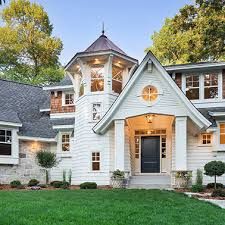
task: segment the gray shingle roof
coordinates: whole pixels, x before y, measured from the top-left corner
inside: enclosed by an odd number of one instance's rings
[[[11,122],[18,122],[22,123],[22,127],[19,128],[19,134],[23,136],[35,137],[48,138],[53,138],[57,135],[56,131],[52,129],[52,124],[49,117],[46,113],[40,113],[40,107],[48,100],[50,101],[48,92],[43,91],[41,87],[34,86],[0,79],[0,120]]]
[[[51,119],[52,124],[55,125],[73,125],[75,122],[75,118],[61,118],[63,119],[59,118],[61,119]]]
[[[73,85],[72,81],[69,75],[67,75],[60,81],[61,82],[55,83],[51,85],[45,86],[48,87],[52,87],[65,86],[69,86]]]
[[[124,55],[125,55],[127,54],[123,51],[117,46],[109,39],[103,34],[100,37],[88,47],[84,52],[96,52],[100,51],[113,50],[120,53]]]
[[[214,107],[212,108],[202,108],[198,109],[203,115],[204,116],[212,123],[211,127],[217,127],[216,119],[209,115],[209,112],[225,112],[225,107]]]

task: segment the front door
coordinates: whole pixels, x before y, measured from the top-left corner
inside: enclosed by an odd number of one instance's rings
[[[142,137],[141,140],[141,172],[144,173],[159,173],[160,171],[160,137],[158,136],[149,136],[147,137]]]

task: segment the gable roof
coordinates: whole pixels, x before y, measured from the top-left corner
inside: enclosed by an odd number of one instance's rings
[[[19,128],[19,135],[24,136],[46,138],[54,138],[58,132],[52,129],[52,123],[48,114],[44,113],[40,113],[40,108],[45,102],[50,101],[50,97],[48,92],[43,91],[41,87],[25,84],[7,80],[0,79],[0,115],[0,125],[3,122],[15,123],[19,123],[23,126]]]
[[[125,55],[127,54],[116,45],[106,36],[103,33],[99,38],[90,45],[84,52],[94,52],[103,51],[112,50],[120,53]]]
[[[196,123],[202,128],[206,128],[210,126],[211,124],[195,107],[188,99],[175,83],[160,63],[156,58],[151,51],[149,51],[143,60],[126,85],[121,93],[113,104],[107,112],[99,122],[93,127],[93,131],[97,133],[104,133],[107,128],[111,123],[113,119],[113,116],[115,113],[119,108],[123,100],[126,96],[131,88],[132,88],[140,74],[144,69],[149,60],[151,60],[156,67],[170,86],[174,89],[178,97],[184,104],[187,109],[191,112],[190,116],[192,120]]]

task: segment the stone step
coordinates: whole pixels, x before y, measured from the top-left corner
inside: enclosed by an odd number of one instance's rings
[[[164,189],[168,190],[172,190],[171,185],[160,185],[154,184],[156,185],[150,184],[152,185],[148,184],[129,184],[128,187],[128,189],[158,189],[162,190]]]

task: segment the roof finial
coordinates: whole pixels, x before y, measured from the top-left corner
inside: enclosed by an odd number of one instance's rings
[[[104,23],[103,21],[102,26],[102,35],[104,35],[105,34]]]

